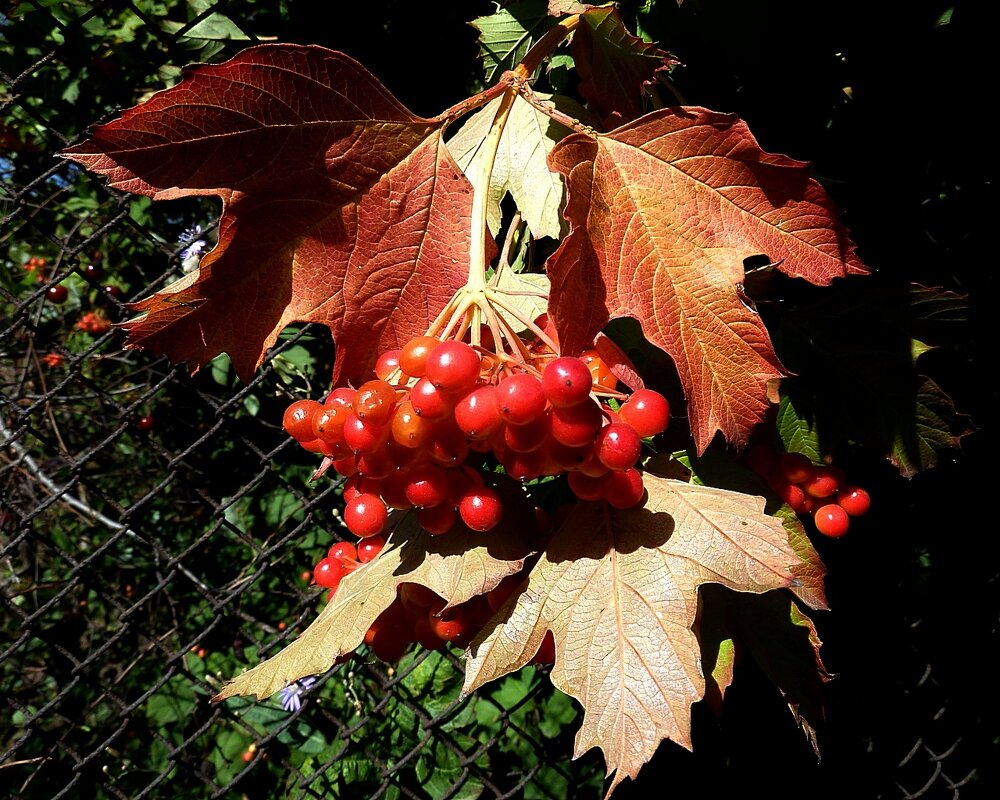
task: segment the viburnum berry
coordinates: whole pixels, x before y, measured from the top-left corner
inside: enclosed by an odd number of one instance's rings
[[[345,506],[344,515],[344,521],[348,528],[353,534],[362,538],[377,535],[383,531],[387,520],[387,509],[383,501],[378,495],[366,493],[359,493],[350,499]]]
[[[503,511],[503,506],[500,497],[491,489],[483,487],[474,489],[463,497],[458,507],[461,518],[465,525],[471,529],[480,532],[486,532],[493,528],[500,522]]]
[[[846,534],[850,525],[850,518],[845,510],[836,503],[831,503],[821,507],[814,512],[814,523],[819,533],[832,538],[837,538]]]
[[[46,291],[46,299],[53,304],[63,304],[67,299],[69,293],[67,287],[61,284],[57,284],[49,287]]]
[[[356,561],[358,557],[358,553],[355,545],[349,542],[336,542],[328,549],[328,557],[336,559],[345,562]]]
[[[541,383],[545,396],[553,407],[569,407],[584,402],[590,395],[593,384],[593,379],[590,371],[586,364],[578,358],[560,357],[548,363],[544,369]]]
[[[588,400],[575,406],[552,409],[550,426],[552,438],[565,445],[573,447],[582,446],[593,442],[601,427],[602,415],[598,403]]]
[[[463,342],[451,340],[443,342],[429,353],[425,363],[425,377],[438,388],[447,393],[459,393],[471,389],[476,383],[480,375],[481,357],[475,349]]]
[[[503,421],[500,412],[498,391],[496,387],[491,385],[484,385],[474,389],[463,397],[454,407],[454,418],[457,425],[469,439],[476,440],[485,439],[497,429]]]
[[[400,351],[399,360],[399,366],[402,372],[410,377],[419,378],[425,375],[427,359],[431,351],[441,344],[440,340],[431,336],[418,336],[406,343]]]
[[[811,473],[801,484],[804,493],[816,498],[826,498],[832,496],[838,491],[842,480],[841,473],[828,466],[816,466],[811,469]]]
[[[319,586],[325,588],[336,588],[345,573],[344,566],[340,560],[328,556],[317,563],[313,573],[313,581]]]
[[[850,516],[859,516],[865,514],[869,509],[871,505],[871,499],[869,493],[863,488],[856,486],[846,486],[837,493],[836,501]]]
[[[607,489],[606,498],[609,504],[616,508],[622,509],[634,507],[641,504],[645,491],[641,473],[633,467],[626,470],[610,472],[607,477]]]
[[[385,547],[386,543],[386,538],[381,535],[377,535],[360,540],[357,549],[357,560],[362,563],[368,563],[377,557]]]
[[[303,399],[291,403],[286,409],[283,416],[282,425],[286,432],[299,442],[308,441],[316,438],[312,427],[312,416],[323,407],[319,402],[309,399]]]
[[[615,390],[617,383],[617,378],[603,359],[598,351],[594,349],[590,349],[581,354],[580,359],[587,365],[592,377],[593,384],[598,388],[611,391]]]
[[[443,502],[430,507],[419,508],[416,513],[417,520],[422,528],[433,535],[440,535],[448,532],[453,528],[458,518],[455,507],[449,503]]]
[[[813,476],[813,465],[809,458],[802,453],[796,452],[785,452],[778,458],[778,469],[781,475],[789,484],[801,484]]]
[[[641,455],[642,442],[638,434],[631,425],[624,423],[613,423],[601,429],[595,442],[595,447],[600,461],[611,470],[624,470],[634,465]]]
[[[374,370],[377,378],[383,381],[388,381],[391,376],[399,367],[400,349],[392,349],[384,352],[377,359]]]
[[[545,410],[547,401],[540,382],[533,376],[526,373],[517,373],[502,380],[498,386],[498,399],[501,417],[507,422],[514,425],[526,424],[541,416]]]
[[[662,432],[666,429],[669,423],[670,405],[663,395],[653,390],[645,389],[637,389],[619,409],[621,421],[631,426],[641,438],[653,436]]]

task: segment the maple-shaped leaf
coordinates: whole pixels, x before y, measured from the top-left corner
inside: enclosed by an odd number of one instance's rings
[[[785,592],[775,591],[751,596],[735,593],[721,586],[706,586],[702,591],[702,610],[698,627],[704,661],[716,685],[712,692],[721,697],[733,678],[733,653],[742,650],[750,653],[785,699],[793,716],[818,754],[815,729],[824,716],[823,686],[831,679],[820,656],[821,643],[814,623]]]
[[[501,7],[497,4],[495,14],[474,19],[470,24],[480,32],[479,41],[480,55],[483,61],[487,85],[495,83],[505,70],[511,70],[519,64],[530,48],[556,22],[548,14],[545,0],[512,0]]]
[[[597,115],[610,123],[609,128],[632,120],[643,114],[643,95],[648,85],[655,81],[657,74],[679,63],[673,55],[633,35],[625,26],[617,10],[611,7],[591,8],[583,13],[572,43],[572,51],[580,79],[579,90]]]
[[[739,291],[745,257],[764,253],[787,274],[825,285],[835,277],[866,272],[822,188],[807,175],[807,164],[762,151],[744,123],[734,116],[697,108],[672,108],[653,113],[606,135],[573,134],[557,144],[549,158],[551,167],[567,177],[569,196],[566,214],[573,228],[546,265],[553,287],[551,310],[565,354],[579,354],[610,319],[628,315],[640,321],[645,337],[672,356],[688,401],[691,430],[700,451],[704,451],[718,429],[735,445],[742,445],[768,408],[768,383],[783,373],[763,322]]]
[[[560,238],[565,224],[561,214],[564,194],[564,182],[561,175],[551,172],[547,166],[547,158],[557,141],[572,132],[534,107],[518,95],[511,109],[495,158],[487,196],[487,221],[490,231],[495,235],[501,231],[501,200],[509,192],[534,237]],[[484,140],[492,124],[503,98],[497,98],[486,105],[467,120],[457,134],[448,141],[448,148],[475,187],[480,176]],[[556,108],[571,114],[582,111],[568,100],[538,93],[539,100],[551,101]]]
[[[913,429],[904,431],[898,431],[893,441],[889,455],[891,461],[906,479],[937,466],[940,454],[959,447],[963,437],[974,430],[969,421],[969,417],[957,410],[951,397],[941,389],[937,383],[927,376],[918,376],[919,385],[916,390],[913,405]]]
[[[759,592],[792,585],[798,559],[779,520],[766,515],[762,498],[660,478],[647,473],[643,475],[648,497],[645,507],[617,511],[602,503],[579,503],[552,537],[518,593],[511,598],[468,651],[465,693],[523,666],[534,656],[548,631],[553,633],[557,655],[551,673],[553,684],[582,703],[585,715],[574,746],[576,757],[596,745],[604,751],[613,788],[627,776],[634,777],[665,737],[691,748],[690,707],[702,697],[705,687],[699,644],[692,630],[697,610],[699,585],[716,582],[738,591]]]
[[[794,579],[788,589],[810,608],[828,610],[824,584],[826,569],[796,513],[774,493],[761,476],[737,462],[730,454],[720,450],[710,450],[700,456],[692,452],[678,452],[665,464],[661,461],[654,470],[671,470],[671,462],[678,463],[690,471],[687,480],[696,485],[710,486],[750,495],[758,495],[767,498],[766,510],[780,520],[786,532],[789,545],[798,557],[798,562],[792,568]]]
[[[228,352],[239,376],[247,381],[283,327],[295,321],[329,325],[338,349],[334,381],[364,377],[378,353],[423,332],[467,276],[472,189],[444,145],[441,132],[447,121],[423,119],[406,110],[366,69],[344,54],[313,46],[264,45],[248,49],[223,64],[196,67],[182,82],[92,131],[90,139],[65,151],[66,156],[108,178],[110,186],[160,199],[215,195],[224,201],[217,246],[201,260],[200,271],[133,306],[143,315],[127,323],[128,346],[145,348],[198,368],[220,352]]]
[[[530,526],[506,517],[501,526],[487,533],[477,533],[458,524],[445,535],[432,535],[418,526],[415,514],[409,514],[395,528],[386,547],[377,558],[345,576],[331,601],[301,635],[279,653],[230,681],[213,700],[218,701],[238,695],[255,695],[260,699],[270,696],[299,678],[324,672],[332,667],[337,658],[356,649],[373,622],[396,598],[398,586],[403,583],[415,583],[425,586],[448,600],[448,606],[457,605],[494,588],[504,578],[521,570],[530,551]]]
[[[780,401],[775,424],[776,429],[786,452],[798,452],[804,454],[815,464],[823,463],[823,453],[816,428],[815,421],[797,411],[794,399],[787,394],[783,394]]]

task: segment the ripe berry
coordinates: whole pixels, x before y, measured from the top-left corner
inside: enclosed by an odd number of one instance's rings
[[[801,484],[804,492],[809,495],[816,498],[824,498],[829,497],[836,493],[841,483],[841,473],[830,466],[817,466],[812,468],[811,473]]]
[[[498,524],[502,516],[503,508],[501,500],[495,492],[488,488],[478,488],[463,497],[459,505],[459,513],[464,523],[473,530],[480,532],[485,532],[490,530]]]
[[[340,560],[335,558],[327,557],[318,562],[313,572],[313,581],[320,587],[332,589],[338,586],[345,572],[344,566]]]
[[[364,538],[377,535],[383,531],[387,518],[387,509],[381,498],[374,494],[360,493],[347,502],[344,512],[344,521],[350,531],[355,535]]]
[[[500,409],[500,413],[504,420],[513,425],[527,424],[541,415],[546,407],[546,398],[540,382],[534,377],[526,373],[518,373],[503,379],[498,386],[498,398]]]
[[[606,498],[609,504],[618,509],[630,508],[640,504],[645,492],[641,474],[635,468],[630,468],[624,471],[611,472],[607,477],[607,493]]]
[[[802,453],[796,452],[786,452],[781,455],[778,461],[778,468],[781,475],[790,484],[802,484],[813,475],[813,465],[809,458]]]
[[[587,365],[592,377],[593,383],[598,388],[613,391],[617,385],[617,379],[601,356],[597,350],[591,349],[581,354],[580,359]]]
[[[342,562],[349,561],[356,561],[358,557],[358,553],[354,545],[349,542],[337,542],[330,547],[328,551],[328,557],[337,559]]]
[[[645,389],[637,389],[621,407],[619,412],[622,422],[626,423],[632,427],[641,438],[655,435],[664,431],[669,423],[669,404],[665,397],[656,391]]]
[[[418,509],[416,516],[418,522],[423,529],[434,535],[441,535],[451,530],[458,518],[457,513],[454,506],[447,502],[443,502],[435,506]]]
[[[572,447],[578,447],[593,442],[601,427],[602,416],[598,403],[589,400],[575,406],[553,409],[551,419],[551,434],[553,439],[565,445]]]
[[[823,535],[833,538],[838,538],[847,533],[850,525],[850,519],[846,511],[839,504],[833,503],[822,506],[814,512],[814,522],[818,531]]]
[[[590,371],[586,364],[578,358],[561,357],[552,361],[545,367],[542,378],[542,387],[548,401],[555,407],[566,407],[576,405],[586,400],[591,392],[593,381]]]
[[[48,301],[54,304],[62,304],[68,299],[68,291],[67,287],[61,284],[57,284],[49,287],[46,291],[46,297]]]
[[[851,516],[859,516],[865,514],[869,509],[871,505],[871,499],[869,493],[865,490],[857,486],[847,486],[840,490],[837,495],[837,503]]]
[[[103,268],[97,264],[92,263],[82,266],[78,270],[81,276],[90,281],[99,281],[103,278],[104,272]]]
[[[426,368],[427,359],[431,351],[441,344],[440,340],[430,336],[418,336],[406,343],[400,352],[399,361],[400,370],[408,376],[419,378],[424,376]]]
[[[600,461],[611,470],[624,470],[634,465],[641,455],[642,442],[638,434],[628,423],[613,423],[604,427],[599,433],[595,442],[595,447]]]
[[[149,414],[141,417],[137,420],[136,425],[137,430],[144,432],[151,430],[155,424],[155,419],[153,415]]]
[[[384,548],[386,544],[385,536],[377,535],[366,538],[359,542],[357,552],[358,555],[357,560],[363,563],[368,563],[378,556]]]
[[[312,415],[322,408],[321,404],[314,400],[308,399],[302,399],[294,402],[287,407],[284,413],[282,424],[287,433],[300,442],[311,440],[315,438],[312,427]]]
[[[456,405],[454,409],[454,418],[458,426],[470,439],[477,440],[485,439],[498,428],[502,421],[500,413],[497,387],[489,385],[485,385],[477,388],[465,395]]]
[[[374,369],[377,378],[383,381],[388,381],[390,376],[399,368],[400,349],[393,349],[383,352],[377,359]]]
[[[448,393],[459,393],[472,388],[480,376],[481,358],[477,351],[466,343],[452,340],[441,343],[428,354],[425,366],[425,377],[441,390]]]
[[[106,284],[103,288],[105,295],[116,300],[119,299],[123,296],[123,291],[119,286],[112,284]]]

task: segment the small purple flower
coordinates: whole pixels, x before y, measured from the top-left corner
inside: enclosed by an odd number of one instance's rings
[[[178,243],[185,246],[179,255],[181,259],[183,272],[189,272],[197,266],[201,256],[208,246],[208,242],[202,237],[203,231],[201,225],[196,225],[184,231],[178,239]]]
[[[298,711],[300,709],[302,700],[302,694],[312,687],[316,682],[315,678],[307,677],[294,682],[280,691],[280,701],[283,709],[290,712]]]

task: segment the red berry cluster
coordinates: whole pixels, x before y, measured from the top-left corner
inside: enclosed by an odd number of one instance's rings
[[[500,498],[471,464],[492,457],[502,465],[507,475],[522,480],[568,472],[570,489],[582,500],[604,499],[621,509],[638,504],[644,495],[641,476],[634,466],[641,454],[642,438],[662,432],[669,422],[669,404],[658,392],[637,390],[616,411],[595,399],[595,381],[608,367],[590,352],[580,359],[541,353],[532,365],[511,365],[510,360],[460,341],[418,336],[397,351],[386,352],[376,361],[375,378],[356,388],[335,388],[323,402],[302,399],[289,405],[282,425],[305,449],[326,455],[337,472],[346,477],[344,522],[357,537],[378,536],[384,529],[389,509],[415,509],[421,526],[434,535],[448,532],[459,519],[472,530],[486,532],[499,523],[503,510]]]
[[[766,479],[773,490],[798,514],[811,514],[817,531],[828,537],[839,538],[848,532],[851,517],[864,515],[872,504],[866,489],[847,483],[843,470],[834,465],[816,465],[802,452],[786,452],[777,457],[758,451],[751,454],[751,466]]]

